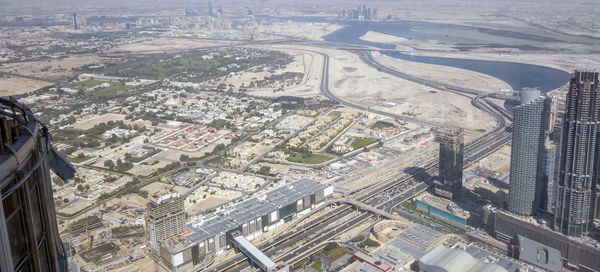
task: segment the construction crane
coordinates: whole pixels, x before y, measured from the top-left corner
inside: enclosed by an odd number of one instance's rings
[[[86,232],[88,244],[88,250],[92,248],[92,243],[91,234],[89,228],[89,218],[86,212],[85,217],[85,222]]]
[[[149,238],[148,221],[148,215],[147,212],[144,216],[145,226],[145,231],[144,238],[147,239]]]
[[[100,221],[102,225],[103,226],[104,226],[103,222],[102,211],[101,207],[102,201],[99,197],[96,201],[97,203],[97,207]]]

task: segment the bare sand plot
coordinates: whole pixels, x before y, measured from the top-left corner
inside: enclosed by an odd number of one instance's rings
[[[222,45],[230,44],[230,42],[224,41],[210,40],[187,38],[151,38],[137,42],[114,47],[107,51],[109,53],[123,52],[134,53],[153,53],[172,52],[193,49],[198,49]]]
[[[110,200],[107,206],[114,205],[112,204],[120,203],[124,205],[135,207],[139,207],[141,208],[145,207],[149,200],[144,198],[138,194],[125,194],[127,195],[122,195],[114,199]]]
[[[157,263],[151,258],[144,258],[135,261],[133,263],[138,270],[141,271],[166,272],[167,270]]]
[[[582,67],[596,67],[600,60],[600,54],[556,53],[549,54],[544,52],[535,53],[527,52],[504,53],[484,52],[419,52],[414,53],[419,55],[437,57],[484,60],[510,62],[516,62],[550,67],[563,70],[569,72]],[[578,45],[574,43],[573,47],[577,47]]]
[[[16,95],[35,91],[41,88],[55,84],[53,82],[37,80],[25,78],[8,76],[2,76],[0,79],[0,96],[5,96]]]
[[[189,207],[186,208],[186,210],[189,214],[194,215],[206,210],[212,209],[220,206],[230,201],[230,199],[220,197],[210,196],[205,199],[197,202],[198,203],[193,204]]]
[[[322,37],[331,33],[343,27],[342,25],[325,23],[307,22],[281,21],[276,21],[264,26],[264,30],[263,32],[267,35],[271,33],[279,35],[293,36],[299,38],[305,38],[313,40],[323,40]],[[279,36],[276,38],[280,38]]]
[[[74,76],[77,72],[72,70],[72,68],[78,68],[88,64],[97,64],[110,62],[109,59],[99,57],[96,55],[73,55],[66,58],[62,58],[45,61],[35,61],[15,63],[4,64],[0,67],[0,71],[10,73],[35,77],[35,78],[58,82],[67,80]]]
[[[176,186],[169,184],[161,182],[153,182],[141,188],[141,190],[147,191],[148,192],[150,196],[156,192],[166,192],[166,191],[171,189],[178,193],[182,194],[188,191],[190,189],[188,188],[183,187],[179,186]]]
[[[437,51],[441,50],[448,51],[460,51],[449,44],[441,43],[436,40],[423,40],[409,39],[393,35],[376,32],[372,31],[368,31],[366,34],[360,37],[361,40],[373,42],[377,43],[381,43],[392,44],[396,46],[396,50],[402,51],[409,52],[417,50],[433,50]]]
[[[408,39],[398,36],[372,31],[369,31],[362,36],[359,38],[362,40],[373,42],[382,43],[399,44],[404,43],[408,41]]]
[[[361,61],[357,55],[348,52],[335,50],[324,50],[330,57],[330,91],[336,96],[349,101],[371,107],[375,109],[414,117],[420,119],[444,125],[458,126],[474,131],[491,129],[496,123],[492,116],[473,107],[471,103],[471,98],[457,94],[439,91],[380,72]],[[357,69],[344,69],[350,66]],[[442,73],[432,71],[432,73]]]
[[[122,114],[106,113],[107,114],[98,115],[86,120],[80,120],[73,124],[73,127],[77,129],[86,130],[90,129],[97,125],[102,123],[106,123],[110,121],[120,121],[124,120],[126,116]]]
[[[502,89],[511,89],[510,85],[503,81],[494,77],[480,73],[468,70],[445,66],[420,63],[408,61],[384,55],[378,52],[373,52],[372,54],[374,59],[383,65],[410,75],[429,80],[453,85],[485,91],[496,91]]]
[[[67,206],[65,206],[57,211],[66,214],[72,214],[78,212],[87,207],[91,205],[92,203],[91,201],[84,199],[77,198],[72,200],[71,201]]]
[[[131,169],[126,172],[130,173],[134,175],[145,176],[147,176],[156,173],[156,169],[162,168],[172,163],[171,161],[159,160],[156,164],[152,165],[144,165],[140,164],[136,165]]]

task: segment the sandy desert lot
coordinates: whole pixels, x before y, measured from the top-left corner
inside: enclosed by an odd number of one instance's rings
[[[491,76],[476,72],[452,67],[438,65],[426,64],[408,61],[383,55],[378,52],[373,52],[372,54],[375,60],[383,65],[410,75],[424,79],[483,91],[494,91],[511,88],[506,82]]]
[[[193,38],[158,38],[156,39],[148,38],[136,42],[119,46],[107,50],[107,53],[119,53],[123,52],[132,53],[152,53],[175,52],[183,50],[198,49],[230,44],[232,43],[225,41],[209,40]]]
[[[343,99],[355,102],[384,111],[413,116],[417,118],[438,124],[463,127],[468,130],[486,130],[492,128],[495,124],[495,120],[487,114],[471,106],[471,98],[459,94],[443,92],[380,72],[360,61],[358,56],[349,52],[328,50],[327,52],[330,56],[330,89],[333,94]],[[388,102],[381,105],[381,101]]]
[[[291,36],[298,38],[303,38],[313,40],[323,40],[322,37],[335,31],[343,27],[342,25],[337,24],[321,23],[299,22],[285,21],[287,22],[275,22],[265,27],[264,33],[269,34],[276,34],[275,37],[282,38],[278,35]]]
[[[74,55],[64,58],[53,59],[45,61],[34,61],[3,64],[0,68],[0,72],[10,73],[32,77],[38,79],[57,83],[61,83],[70,79],[78,73],[72,70],[74,68],[79,68],[88,64],[97,64],[110,62],[111,60],[90,54],[88,55]]]
[[[46,86],[50,86],[54,84],[53,82],[31,79],[18,77],[8,76],[2,76],[0,79],[0,96],[6,96],[22,94],[35,91]]]
[[[73,127],[77,129],[86,130],[90,129],[97,125],[102,123],[106,123],[110,121],[121,121],[125,119],[125,115],[119,114],[109,113],[108,113],[101,115],[92,117],[92,118],[85,120],[81,120],[72,125],[74,126]]]

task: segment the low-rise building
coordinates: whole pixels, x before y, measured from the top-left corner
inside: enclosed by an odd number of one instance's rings
[[[322,204],[328,196],[333,193],[333,187],[327,184],[323,184],[311,179],[304,178],[295,181],[256,197],[249,199],[213,213],[198,220],[186,224],[186,231],[182,234],[169,239],[162,244],[161,257],[164,262],[169,264],[173,271],[184,271],[202,263],[206,257],[212,254],[218,254],[232,247],[232,234],[238,232],[247,238],[252,239],[274,229],[300,215],[306,214],[312,209]]]

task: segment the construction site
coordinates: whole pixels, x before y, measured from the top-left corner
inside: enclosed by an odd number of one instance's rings
[[[124,266],[138,258],[142,257],[146,255],[141,248],[146,242],[146,227],[133,217],[143,218],[143,213],[138,209],[134,209],[123,202],[121,205],[110,205],[103,209],[101,204],[97,206],[97,213],[86,215],[79,219],[67,223],[61,234],[63,240],[72,264],[86,270],[101,266],[108,266],[116,268]],[[120,214],[130,219],[117,218],[114,214]],[[122,258],[125,256],[130,256],[127,258]],[[115,262],[115,266],[110,265]]]
[[[464,139],[462,129],[456,129],[443,128],[435,130],[435,140],[440,143],[439,154],[439,176],[435,183],[434,189],[436,194],[451,199],[455,199],[460,198],[462,187],[463,161]]]

